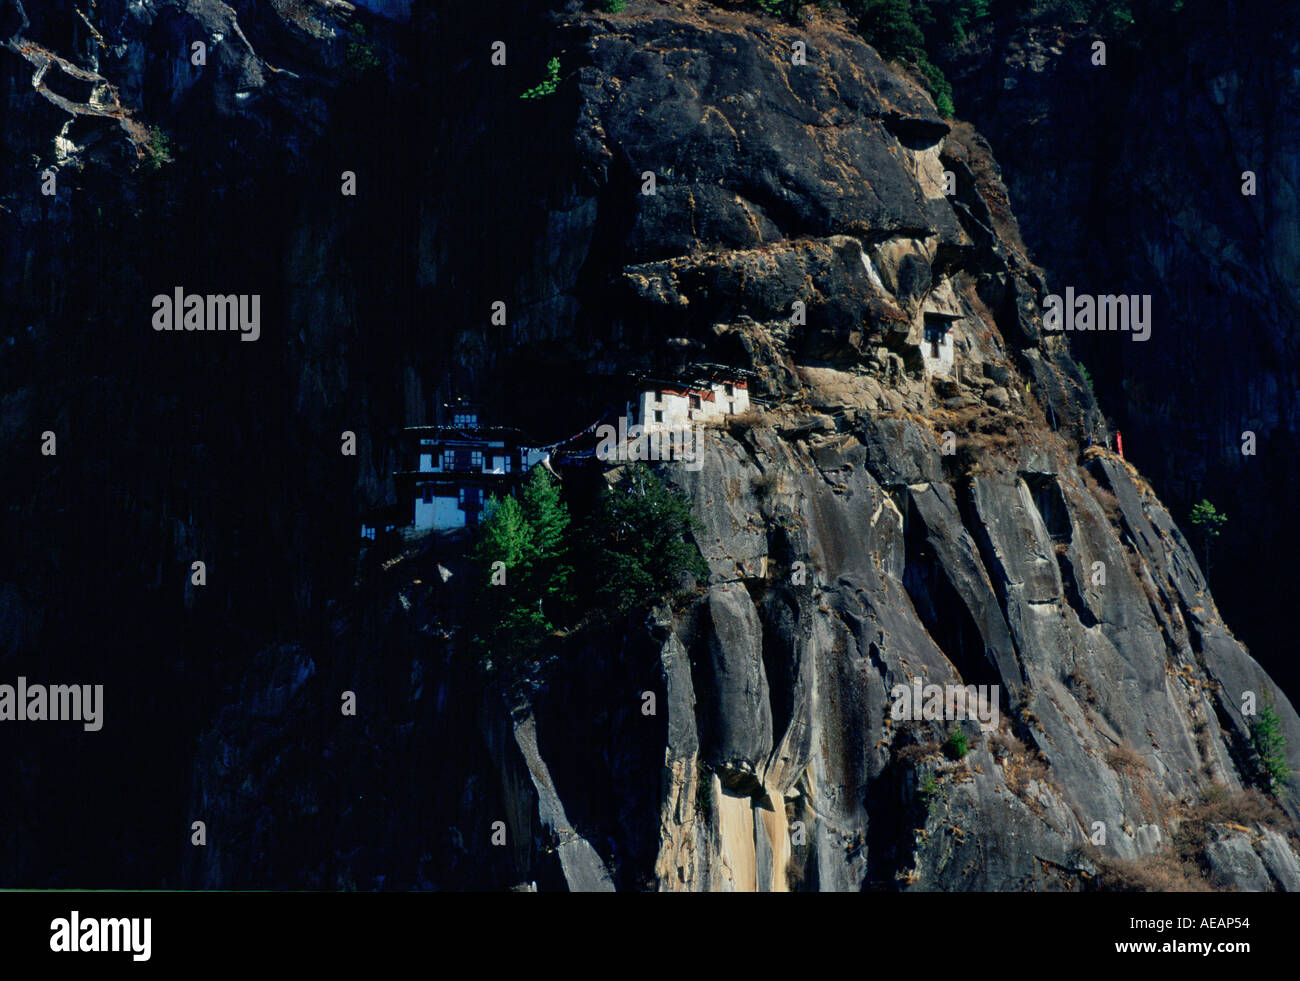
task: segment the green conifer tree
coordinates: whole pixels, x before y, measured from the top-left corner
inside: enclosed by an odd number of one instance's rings
[[[610,613],[624,613],[676,592],[683,577],[695,582],[707,576],[708,571],[696,545],[685,537],[695,526],[687,499],[665,486],[644,463],[629,466],[618,485],[602,490],[585,538],[590,552],[590,566],[595,582],[595,599],[599,607]]]
[[[532,529],[519,502],[510,495],[502,499],[490,498],[485,508],[474,553],[477,579],[474,604],[479,628],[474,638],[481,662],[493,666],[517,664],[540,644],[549,627],[538,600],[529,585],[538,556]]]
[[[1201,531],[1204,549],[1203,554],[1205,565],[1205,572],[1208,577],[1210,566],[1210,548],[1212,540],[1218,537],[1222,527],[1228,521],[1227,516],[1218,512],[1214,505],[1206,499],[1202,499],[1191,511],[1190,522]]]
[[[561,497],[559,484],[543,466],[533,468],[521,494],[522,513],[531,535],[532,558],[526,573],[525,590],[530,597],[537,597],[545,613],[554,618],[574,600],[569,587],[574,570],[568,560],[570,550],[567,533],[570,525],[570,515]]]

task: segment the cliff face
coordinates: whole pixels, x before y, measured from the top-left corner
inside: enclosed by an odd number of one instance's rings
[[[1105,429],[1062,339],[1042,333],[1044,281],[1026,259],[988,143],[939,119],[926,96],[829,15],[795,26],[686,1],[604,13],[414,8],[406,29],[333,5],[218,6],[204,29],[249,42],[194,81],[162,65],[187,46],[203,5],[99,6],[100,62],[132,118],[112,116],[53,202],[13,191],[4,203],[6,308],[5,441],[65,428],[57,464],[23,462],[7,523],[20,563],[0,589],[9,671],[62,664],[130,686],[136,706],[91,754],[131,752],[163,762],[119,808],[118,856],[58,858],[72,802],[5,861],[6,879],[238,887],[697,889],[1033,889],[1201,883],[1259,889],[1300,887],[1290,790],[1277,811],[1242,791],[1255,769],[1242,693],[1276,702],[1296,768],[1300,723],[1288,700],[1223,625],[1192,551],[1149,485],[1124,461],[1088,443]],[[660,468],[691,499],[711,579],[697,596],[562,650],[531,689],[501,692],[475,672],[459,632],[466,565],[450,545],[354,559],[360,508],[391,500],[398,431],[453,393],[475,396],[546,439],[586,424],[622,392],[613,380],[631,367],[665,373],[697,360],[752,370],[765,412],[709,432],[703,469]],[[4,98],[28,149],[47,166],[71,109],[30,88],[33,43],[66,59],[92,42],[77,24],[9,4]],[[268,314],[258,343],[160,346],[145,313],[152,293],[204,277],[220,292],[262,292]],[[996,726],[891,719],[892,688],[915,680],[997,686]],[[953,317],[958,376],[932,383],[918,349],[927,310]],[[87,622],[53,622],[69,563],[84,562],[92,538],[102,577],[75,584]],[[13,757],[17,785],[61,801],[47,758],[67,744]],[[175,162],[130,169],[156,126],[174,132]],[[537,101],[519,98],[559,56],[558,91]],[[210,557],[211,587],[184,587],[190,557]],[[335,458],[341,429],[361,436],[362,461]],[[208,822],[206,849],[184,844],[190,820]],[[954,726],[967,735],[969,754],[940,750]],[[359,175],[357,200],[337,194],[343,169]],[[358,716],[338,714],[343,690],[358,694]],[[490,42],[505,38],[508,65],[491,65]],[[488,323],[493,301],[506,302],[507,324]],[[153,733],[181,734],[160,754]]]
[[[1290,583],[1258,558],[1258,529],[1266,529],[1276,555],[1290,554],[1300,532],[1285,492],[1297,479],[1296,343],[1293,328],[1300,299],[1295,215],[1300,181],[1300,148],[1297,144],[1296,13],[1293,7],[1193,2],[1135,46],[1109,36],[1106,66],[1092,65],[1092,45],[1100,36],[1079,26],[1001,29],[982,36],[949,68],[964,115],[994,143],[1027,241],[1054,284],[1086,291],[1151,294],[1154,323],[1150,341],[1134,345],[1113,336],[1076,335],[1073,349],[1097,380],[1099,396],[1125,436],[1125,445],[1179,515],[1206,496],[1232,518],[1214,553],[1214,578],[1224,610],[1259,657],[1289,687],[1296,681],[1288,631],[1274,613],[1290,601]],[[1243,454],[1243,433],[1256,436],[1255,455]],[[1245,172],[1253,174],[1253,193],[1243,194]]]

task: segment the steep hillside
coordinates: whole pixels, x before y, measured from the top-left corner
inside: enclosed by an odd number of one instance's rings
[[[1151,294],[1154,327],[1149,341],[1137,345],[1105,335],[1076,334],[1073,349],[1095,377],[1102,402],[1124,436],[1125,446],[1181,518],[1204,496],[1231,517],[1214,549],[1212,575],[1224,611],[1259,657],[1288,688],[1298,682],[1289,631],[1275,612],[1290,602],[1291,581],[1276,572],[1283,560],[1259,562],[1260,529],[1266,529],[1272,556],[1286,556],[1297,545],[1300,527],[1285,490],[1297,480],[1296,340],[1292,327],[1298,310],[1296,191],[1299,181],[1295,6],[1190,1],[1174,16],[1163,16],[1131,39],[1069,23],[1010,28],[1006,23],[976,36],[948,68],[961,110],[994,143],[1027,242],[1053,283],[1086,292]],[[1094,43],[1106,41],[1106,65],[1093,65]]]

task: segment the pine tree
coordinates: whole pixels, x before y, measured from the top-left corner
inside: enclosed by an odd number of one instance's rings
[[[475,636],[475,643],[481,662],[490,665],[511,665],[519,662],[539,645],[550,627],[542,612],[540,602],[529,587],[538,557],[533,532],[518,501],[509,495],[501,500],[490,499],[485,509],[474,554],[478,577],[475,599],[475,610],[480,627]]]
[[[695,582],[707,576],[708,571],[696,545],[685,537],[697,525],[690,512],[690,502],[667,487],[643,463],[628,467],[618,485],[602,490],[585,538],[590,552],[590,567],[595,580],[595,603],[608,612],[624,613],[676,592],[683,577]]]
[[[573,599],[569,586],[574,571],[568,561],[569,549],[567,532],[570,525],[570,517],[566,506],[561,499],[559,485],[543,466],[533,468],[521,494],[523,517],[530,531],[533,556],[526,574],[525,588],[529,595],[537,597],[544,610],[553,617]]]
[[[480,525],[480,534],[475,553],[476,560],[487,568],[494,562],[504,562],[508,572],[520,570],[533,561],[535,554],[532,531],[520,505],[513,497],[508,496],[503,499],[490,498],[485,507]]]
[[[1200,529],[1202,534],[1204,549],[1205,572],[1208,577],[1210,565],[1210,546],[1213,539],[1219,536],[1222,526],[1228,521],[1227,516],[1218,512],[1214,505],[1206,499],[1203,499],[1193,507],[1190,517],[1190,523]]]
[[[1287,758],[1287,744],[1280,717],[1272,703],[1265,703],[1258,715],[1251,723],[1252,740],[1257,753],[1259,778],[1267,791],[1275,795],[1289,782],[1291,776]]]

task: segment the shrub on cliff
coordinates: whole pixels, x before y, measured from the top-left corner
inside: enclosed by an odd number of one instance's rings
[[[570,586],[573,571],[568,562],[569,547],[567,536],[570,518],[553,479],[543,467],[534,468],[518,498],[489,499],[473,552],[479,582],[473,609],[475,643],[484,662],[510,664],[534,652],[555,627],[553,619],[573,601]]]
[[[560,496],[559,484],[544,467],[533,467],[520,495],[523,516],[532,533],[533,558],[526,568],[530,593],[536,595],[554,619],[572,602],[571,584],[573,569],[568,560],[571,549],[568,534],[570,518],[567,508]]]
[[[375,47],[369,40],[365,27],[360,24],[353,24],[349,32],[349,39],[346,50],[346,61],[347,71],[354,80],[358,79],[379,68],[383,64]]]
[[[845,7],[858,15],[858,31],[884,58],[913,63],[924,77],[941,115],[951,117],[954,111],[951,86],[941,70],[931,61],[927,51],[942,45],[964,40],[967,27],[976,19],[987,14],[987,4],[979,2],[927,3],[922,0],[850,0]]]
[[[515,662],[539,644],[548,627],[538,597],[530,597],[524,589],[525,571],[533,559],[532,534],[518,502],[512,496],[500,500],[490,499],[480,529],[480,538],[475,549],[478,583],[472,613],[477,625],[473,636],[480,659],[487,667]]]
[[[552,57],[547,62],[545,78],[537,85],[527,90],[519,96],[522,100],[536,99],[553,94],[557,88],[559,83],[560,61],[558,57]]]
[[[1280,718],[1273,705],[1266,703],[1251,722],[1251,734],[1258,761],[1257,765],[1260,782],[1267,791],[1275,795],[1289,782],[1291,775],[1287,761],[1287,746]]]
[[[1201,532],[1204,547],[1203,556],[1206,567],[1205,571],[1208,577],[1210,562],[1211,542],[1221,534],[1222,526],[1227,523],[1227,516],[1217,511],[1216,507],[1207,499],[1203,499],[1193,507],[1190,516],[1190,523]]]
[[[865,0],[865,2],[848,2],[845,7],[858,15],[858,30],[871,45],[886,59],[917,61],[926,57],[926,40],[914,14],[919,12],[925,20],[929,9],[923,4],[914,5],[910,0]]]
[[[969,750],[968,740],[964,732],[959,728],[953,728],[943,746],[945,754],[952,760],[961,760],[966,756]]]
[[[676,593],[683,578],[694,582],[707,576],[707,568],[696,545],[686,538],[695,526],[687,499],[671,490],[644,464],[634,464],[625,471],[618,485],[602,489],[584,533],[588,557],[583,566],[592,578],[594,607],[608,612],[625,613]]]
[[[755,0],[756,5],[762,10],[770,15],[790,18],[794,18],[800,9],[805,5],[804,0]]]
[[[143,146],[146,164],[151,171],[157,171],[167,164],[174,162],[170,135],[160,127],[152,127],[149,131],[149,141]]]
[[[643,463],[629,466],[615,486],[603,488],[581,529],[574,529],[558,485],[543,467],[534,467],[518,496],[488,500],[472,552],[478,583],[469,613],[469,632],[482,665],[512,669],[536,657],[549,636],[564,624],[578,623],[578,628],[640,609],[678,593],[684,582],[696,582],[707,575],[707,568],[689,535],[695,525],[688,500],[668,487]]]

